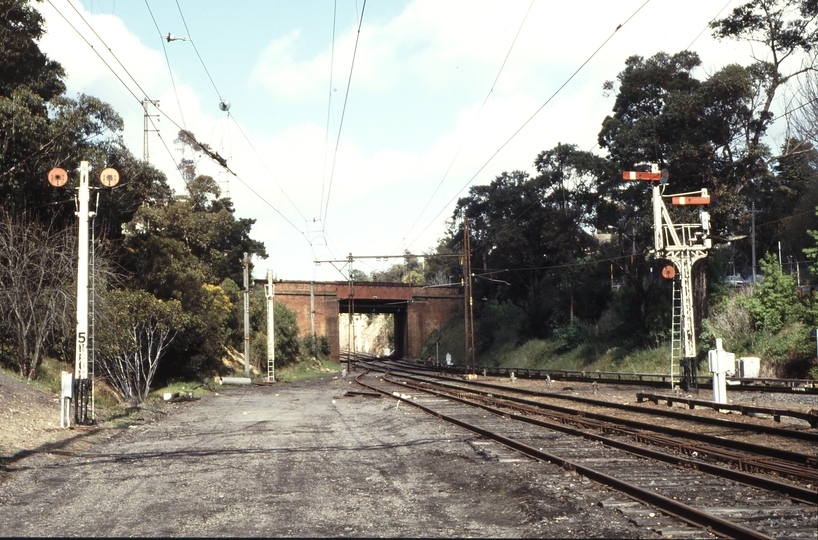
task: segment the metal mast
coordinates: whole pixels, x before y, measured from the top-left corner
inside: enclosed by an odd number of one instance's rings
[[[88,315],[89,303],[88,299],[89,287],[89,209],[90,191],[88,177],[88,161],[82,161],[80,165],[80,181],[77,195],[78,203],[78,210],[76,214],[78,218],[78,267],[77,290],[77,321],[76,334],[74,395],[75,403],[75,423],[85,425],[88,421],[87,410],[89,397],[90,383],[88,376],[88,334],[89,320]]]
[[[275,352],[274,348],[275,344],[274,329],[274,304],[275,284],[273,280],[273,274],[272,270],[267,270],[267,281],[266,290],[268,302],[267,311],[268,316],[267,323],[267,357],[268,363],[267,382],[275,382]]]
[[[681,323],[680,328],[683,356],[682,364],[685,374],[684,382],[688,388],[695,384],[696,358],[696,344],[693,289],[693,267],[696,262],[706,257],[712,245],[711,239],[707,237],[709,230],[709,213],[704,209],[711,201],[706,189],[694,192],[671,195],[663,195],[668,181],[667,170],[660,172],[655,165],[652,172],[623,172],[623,180],[645,180],[657,182],[652,188],[652,198],[654,229],[654,253],[656,257],[670,261],[676,269],[663,269],[663,276],[672,280],[678,271],[681,294]],[[700,206],[701,221],[696,223],[673,224],[663,198],[670,198],[673,206]]]

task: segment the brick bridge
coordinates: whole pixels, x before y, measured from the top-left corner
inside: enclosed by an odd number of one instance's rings
[[[358,282],[353,284],[351,296],[349,282],[277,281],[275,285],[275,301],[283,303],[296,314],[298,326],[301,336],[309,336],[314,325],[315,337],[328,336],[331,359],[340,363],[339,318],[340,313],[349,313],[351,305],[353,313],[381,313],[394,314],[395,355],[399,358],[416,356],[432,331],[440,327],[464,301],[460,289],[447,287],[432,287],[394,283]],[[257,285],[266,284],[265,280],[257,280]],[[314,323],[310,316],[313,311]]]

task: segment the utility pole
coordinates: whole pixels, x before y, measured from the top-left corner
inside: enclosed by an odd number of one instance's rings
[[[349,287],[348,296],[348,344],[347,367],[347,374],[351,373],[351,355],[353,354],[354,346],[354,333],[353,322],[354,300],[353,267],[353,256],[351,251],[348,256]]]
[[[244,296],[244,365],[245,377],[250,377],[250,372],[249,364],[250,350],[249,323],[249,255],[246,251],[243,255],[243,274]]]
[[[275,356],[274,317],[274,301],[275,287],[272,270],[267,270],[267,283],[266,290],[268,303],[267,304],[267,351],[268,367],[267,382],[275,382]]]
[[[757,283],[756,282],[756,250],[755,227],[755,216],[756,212],[754,200],[752,204],[751,215],[751,245],[752,267],[752,272],[753,284]]]
[[[143,162],[149,162],[148,137],[149,132],[158,132],[158,129],[149,129],[150,118],[159,118],[159,115],[150,115],[148,112],[148,104],[152,105],[155,107],[159,106],[159,100],[152,100],[144,99],[141,101],[144,113],[143,118],[144,118],[143,139]]]
[[[471,360],[472,374],[474,371],[474,365],[475,361],[473,319],[473,304],[472,285],[471,264],[470,260],[471,254],[470,242],[469,221],[467,217],[464,217],[464,276],[463,280],[464,292],[464,320],[465,352],[464,363],[468,367]]]

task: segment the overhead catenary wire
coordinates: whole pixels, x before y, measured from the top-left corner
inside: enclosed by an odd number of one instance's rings
[[[214,89],[220,101],[222,100],[221,95],[215,83],[196,46],[196,42],[193,39],[188,28],[185,18],[178,0],[176,0],[176,5],[183,23],[186,33],[187,37],[190,38],[190,41],[198,58]]]
[[[534,0],[532,0],[522,20],[491,86],[468,130],[456,152],[449,164],[443,176],[434,191],[405,235],[404,239],[420,220],[423,214],[432,201],[447,177],[464,146],[490,97],[493,93],[499,79],[515,45],[522,29],[534,4]]]
[[[260,200],[266,204],[291,226],[303,236],[303,232],[279,210],[252,188],[227,165],[226,160],[211,149],[208,144],[201,143],[188,131],[181,126],[161,108],[157,106],[157,111],[179,129],[186,132],[201,151],[220,165],[231,174]],[[47,0],[54,10],[94,52],[108,69],[133,97],[141,104],[142,100],[103,57],[93,44],[68,19],[54,4],[51,0]],[[113,51],[71,2],[67,0],[69,4],[79,17],[108,51],[139,90],[143,93],[144,99],[153,101],[139,83],[122,63]],[[174,162],[177,162],[162,138],[160,137]]]
[[[324,193],[326,177],[326,169],[329,140],[329,131],[330,124],[333,87],[334,54],[335,48],[335,36],[337,20],[337,0],[333,1],[333,18],[330,60],[329,86],[327,102],[327,118],[325,131],[324,154],[324,159],[322,169],[322,181],[318,215],[319,219],[322,213],[324,198]]]
[[[519,128],[512,133],[468,180],[461,188],[441,209],[424,228],[408,245],[412,245],[438,218],[460,194],[464,190],[472,183],[475,179],[514,138],[548,105],[599,52],[613,37],[616,33],[638,14],[651,0],[645,0],[625,21],[617,26],[613,31],[599,46],[566,80]]]
[[[335,169],[336,159],[341,137],[345,114],[349,96],[353,71],[358,48],[366,4],[366,0],[364,0],[362,5],[353,52],[345,95],[338,131],[333,157],[323,216],[321,220],[326,228],[327,215]]]
[[[182,123],[186,130],[186,124],[178,93],[170,63],[169,57],[165,43],[161,36],[161,31],[156,20],[148,2],[148,0],[145,0],[145,4],[156,29],[160,36],[160,40],[168,69],[169,76],[176,101],[180,116],[182,120]]]
[[[535,206],[539,201],[534,201],[512,220],[508,224],[476,246],[475,249],[478,249],[490,241],[499,234],[507,229],[518,219],[519,219]],[[688,46],[685,50],[689,49],[709,27],[711,23],[717,19],[733,0],[728,0],[726,4],[720,9],[714,17],[712,17],[704,27]],[[598,147],[598,143],[596,143],[587,152],[591,152]],[[625,23],[622,23],[617,29],[621,28]],[[633,17],[636,13],[634,13],[628,20]],[[639,8],[641,10],[644,5]]]
[[[103,57],[97,49],[88,40],[83,33],[78,30],[58,8],[54,5],[52,1],[48,0],[49,4],[54,10],[68,25],[94,52],[100,60],[129,93],[141,104],[142,100]],[[91,30],[100,42],[104,45],[111,55],[143,94],[145,100],[149,100],[148,95],[141,86],[122,63],[111,49],[70,1],[68,0],[68,4],[77,14],[80,18]],[[179,168],[173,155],[163,140],[163,143],[171,158],[177,165],[177,169]],[[149,120],[158,133],[158,129],[151,117]],[[160,110],[171,122],[175,123],[170,117]],[[183,181],[186,179],[182,176]]]

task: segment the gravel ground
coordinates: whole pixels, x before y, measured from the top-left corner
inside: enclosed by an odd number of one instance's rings
[[[4,468],[0,472],[0,536],[301,536],[640,538],[660,537],[657,532],[616,510],[616,501],[628,502],[621,496],[556,466],[514,456],[509,450],[388,399],[343,396],[355,386],[349,379],[328,377],[318,381],[261,387],[227,387],[199,401],[165,405],[165,414],[149,415],[153,420],[118,429],[41,431],[58,440],[26,451],[10,451],[4,437]],[[58,402],[46,394],[40,396],[58,418]],[[0,407],[8,408],[7,385],[0,383]]]
[[[345,397],[346,390],[359,388],[349,379],[330,376],[317,381],[261,387],[225,387],[197,402],[161,403],[142,410],[128,427],[59,429],[59,401],[52,395],[0,373],[0,536],[302,536],[634,538],[678,537],[691,533],[682,525],[658,529],[650,509],[638,510],[625,497],[553,465],[522,458],[507,449],[385,398]],[[637,387],[558,383],[542,389],[634,404]],[[818,405],[816,396],[735,393],[729,396],[737,402],[755,400],[758,405],[805,410]],[[516,386],[543,385],[518,378]],[[709,399],[709,389],[702,389],[696,398]]]

